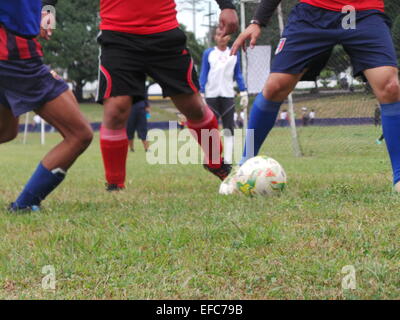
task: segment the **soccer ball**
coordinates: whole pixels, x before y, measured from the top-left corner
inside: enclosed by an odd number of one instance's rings
[[[224,195],[235,194],[243,194],[250,197],[257,195],[266,196],[270,196],[276,194],[280,194],[285,188],[287,180],[285,171],[277,161],[267,156],[257,156],[246,161],[243,165],[232,172],[222,183],[220,187],[219,193]]]

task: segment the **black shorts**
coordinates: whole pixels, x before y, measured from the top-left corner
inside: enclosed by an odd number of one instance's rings
[[[97,101],[101,102],[110,97],[131,95],[136,101],[146,98],[146,76],[150,76],[162,87],[164,96],[173,96],[186,93],[198,93],[199,84],[192,57],[186,47],[186,34],[181,30],[178,28],[165,32],[148,35],[138,35],[113,31],[103,30],[98,39],[101,49],[100,60],[99,85]]]
[[[234,125],[235,103],[234,98],[216,97],[218,98],[206,98],[206,101],[214,113],[217,119],[222,119],[223,127],[224,129],[228,129],[233,135]]]
[[[127,125],[127,135],[129,140],[133,140],[135,135],[136,131],[140,140],[147,140],[148,128],[146,114],[147,116],[146,110],[143,108],[137,108],[133,107],[130,114]]]

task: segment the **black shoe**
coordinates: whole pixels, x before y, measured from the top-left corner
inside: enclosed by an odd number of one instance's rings
[[[225,180],[232,170],[232,166],[231,164],[227,164],[223,162],[222,163],[221,167],[217,168],[210,168],[208,165],[204,164],[204,168],[216,176],[222,181]]]
[[[120,191],[125,189],[125,186],[121,185],[114,184],[110,184],[106,183],[106,191],[111,192],[116,191]]]

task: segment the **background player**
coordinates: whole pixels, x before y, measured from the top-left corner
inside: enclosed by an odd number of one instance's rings
[[[314,80],[324,67],[335,45],[340,43],[350,56],[352,62],[355,76],[363,73],[368,80],[377,98],[381,105],[383,130],[392,164],[395,190],[400,191],[400,91],[398,75],[397,59],[391,35],[389,18],[384,14],[384,2],[380,0],[367,0],[363,1],[351,0],[302,0],[293,10],[281,39],[272,67],[272,72],[264,87],[263,92],[259,94],[254,103],[250,116],[249,129],[254,129],[254,150],[247,150],[246,146],[241,164],[254,154],[258,153],[263,142],[273,126],[280,107],[299,80]],[[277,0],[262,0],[256,11],[254,19],[250,25],[238,38],[232,47],[232,54],[236,54],[240,47],[245,47],[246,40],[250,39],[250,46],[254,47],[261,32],[261,27],[266,25],[281,1]],[[345,5],[352,5],[356,10],[356,29],[343,29],[343,19],[348,15],[341,12]]]
[[[146,74],[150,76],[161,85],[165,96],[170,96],[179,111],[186,116],[188,127],[193,130],[205,154],[205,168],[223,180],[229,173],[232,167],[222,161],[220,139],[218,131],[218,122],[214,114],[205,104],[198,91],[198,81],[192,58],[186,47],[186,35],[180,30],[176,15],[176,5],[174,0],[100,0],[101,32],[98,40],[101,47],[99,88],[98,101],[104,104],[104,114],[100,137],[100,141],[107,182],[107,191],[119,190],[125,187],[126,165],[128,142],[125,129],[132,102],[144,99]],[[232,0],[216,0],[222,10],[220,18],[220,26],[224,34],[232,33],[237,29],[238,19]],[[202,138],[201,131],[213,132],[209,137]]]
[[[240,103],[241,107],[247,107],[248,103],[248,95],[241,70],[239,57],[230,55],[231,49],[227,46],[232,37],[228,35],[223,36],[222,31],[217,27],[214,38],[216,46],[208,49],[203,54],[200,82],[201,93],[205,96],[207,103],[213,111],[217,118],[222,120],[224,131],[224,158],[226,163],[232,164],[234,141],[234,126],[235,102],[234,79],[237,83],[240,91],[241,98]]]
[[[64,179],[67,171],[78,157],[89,145],[92,139],[92,131],[89,124],[84,118],[80,111],[74,96],[64,81],[51,73],[50,69],[43,65],[41,47],[35,38],[40,33],[43,38],[49,39],[51,35],[51,29],[40,29],[41,12],[42,4],[40,0],[15,0],[0,2],[0,144],[13,140],[18,135],[19,116],[33,110],[61,133],[63,140],[46,155],[17,199],[10,207],[10,211],[25,210],[38,210],[41,203]],[[44,5],[55,5],[56,0],[43,2]]]
[[[134,152],[134,142],[135,132],[137,132],[139,138],[142,142],[146,153],[149,148],[149,142],[147,141],[148,127],[147,115],[150,113],[150,107],[149,102],[146,98],[145,100],[138,101],[138,102],[132,105],[131,111],[128,119],[127,128],[127,133],[129,144],[129,148],[131,152]]]

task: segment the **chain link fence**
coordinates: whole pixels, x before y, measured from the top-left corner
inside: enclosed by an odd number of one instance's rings
[[[327,154],[345,155],[351,152],[359,152],[366,151],[375,146],[376,141],[381,135],[379,104],[375,98],[369,85],[363,77],[353,77],[351,61],[342,46],[338,45],[334,49],[333,53],[327,65],[315,82],[300,82],[293,93],[294,108],[298,137],[302,152],[306,156],[317,156]],[[286,114],[279,114],[277,124],[277,128],[273,130],[266,143],[267,153],[287,152],[287,148],[291,146],[292,135],[290,133],[288,121],[284,120]],[[280,38],[279,17],[275,14],[268,27],[264,29],[257,45],[264,46],[271,46],[272,60]],[[400,2],[396,0],[385,0],[386,12],[393,23],[392,33],[398,56],[400,59]],[[265,61],[261,61],[264,57],[260,56],[255,60],[244,56],[245,62],[245,77],[249,83],[254,78],[263,77]],[[257,1],[243,1],[241,8],[242,18],[245,17],[246,27],[252,18],[258,4]],[[281,3],[282,13],[285,24],[292,9],[297,4],[299,0],[288,0]],[[286,102],[282,107],[281,112],[288,110],[288,105]],[[384,148],[379,148],[376,152],[383,152]],[[259,70],[259,74],[253,70]],[[238,1],[238,5],[242,2]]]

